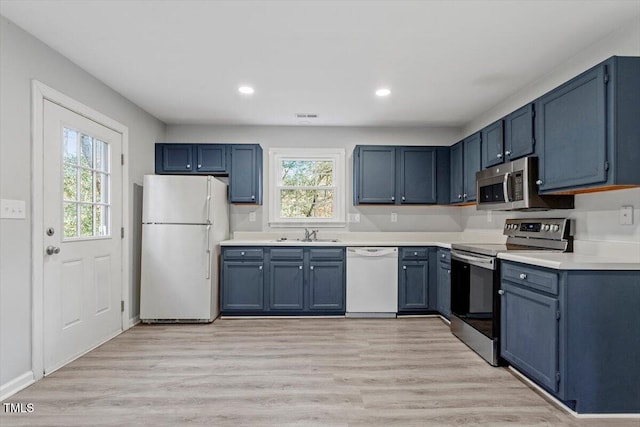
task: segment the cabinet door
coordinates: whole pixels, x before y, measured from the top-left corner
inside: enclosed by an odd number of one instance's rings
[[[317,311],[324,310],[335,310],[343,313],[345,309],[345,289],[344,262],[340,261],[334,262],[312,262],[310,266],[309,285],[309,309]]]
[[[157,144],[156,149],[156,173],[189,173],[193,171],[193,144]]]
[[[559,308],[558,299],[518,287],[502,281],[501,318],[501,356],[523,371],[542,385],[554,392],[558,392],[559,364],[559,331],[558,312]]]
[[[357,203],[386,204],[395,204],[396,176],[396,148],[388,146],[360,146],[357,152],[357,175],[354,177],[357,181]]]
[[[222,284],[222,310],[233,310],[262,311],[264,308],[264,271],[262,262],[239,262],[223,261]]]
[[[437,282],[437,310],[447,318],[450,318],[451,298],[451,267],[449,264],[439,263]]]
[[[464,159],[463,163],[464,173],[464,184],[463,201],[468,202],[475,201],[477,192],[476,187],[476,173],[482,169],[481,158],[481,134],[478,132],[464,140]]]
[[[269,298],[270,296],[269,305],[270,309],[275,310],[294,310],[301,311],[304,307],[304,285],[303,262],[302,260],[295,262],[271,261],[270,265],[269,284]]]
[[[226,153],[227,149],[226,145],[216,144],[196,144],[196,172],[207,172],[226,173]]]
[[[262,151],[260,147],[256,145],[233,145],[231,148],[231,166],[229,184],[229,190],[230,194],[229,199],[231,203],[247,203],[262,204]]]
[[[534,104],[529,104],[509,114],[505,119],[504,124],[505,131],[504,140],[505,149],[504,154],[507,161],[516,159],[534,153]]]
[[[606,136],[606,85],[605,81],[606,69],[604,65],[593,69],[539,99],[536,103],[536,113],[538,117],[536,130],[537,146],[536,152],[540,158],[539,167],[539,190],[546,191],[582,186],[606,181],[607,175],[605,167],[607,143]]]
[[[399,191],[398,195],[402,204],[419,204],[436,203],[436,175],[437,171],[436,166],[436,152],[435,148],[421,147],[402,147],[398,149],[399,155]]]
[[[398,297],[399,310],[408,310],[429,309],[428,290],[428,261],[401,261],[400,271]]]
[[[464,145],[462,141],[453,145],[450,149],[450,203],[459,203],[463,201],[463,155]]]
[[[499,119],[498,121],[486,127],[481,131],[482,151],[482,167],[486,168],[495,165],[499,164],[504,162],[503,154],[504,148],[504,142],[503,121]]]

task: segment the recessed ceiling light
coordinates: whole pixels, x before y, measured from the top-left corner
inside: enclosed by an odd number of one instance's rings
[[[239,92],[246,95],[250,95],[254,93],[254,91],[253,87],[247,86],[240,86],[238,89]]]
[[[385,97],[390,95],[391,93],[390,89],[386,88],[379,88],[381,89],[377,89],[375,93],[377,97]]]

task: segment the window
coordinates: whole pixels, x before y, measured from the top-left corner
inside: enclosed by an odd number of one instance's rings
[[[341,149],[271,149],[269,153],[270,163],[270,224],[275,226],[310,225],[321,225],[342,226],[345,222],[345,151]]]
[[[64,127],[63,133],[63,204],[64,240],[71,240],[81,238],[106,237],[110,236],[110,204],[109,200],[110,176],[110,148],[108,143],[84,134],[77,130]]]

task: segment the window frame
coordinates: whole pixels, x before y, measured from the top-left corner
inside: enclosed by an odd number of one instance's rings
[[[303,226],[326,227],[346,227],[346,181],[345,168],[346,154],[345,149],[337,148],[270,148],[269,154],[269,225],[275,227],[298,227]],[[334,165],[333,176],[333,185],[326,188],[334,190],[333,218],[284,218],[280,216],[281,211],[280,194],[281,189],[291,189],[291,186],[282,186],[280,180],[282,160],[317,161],[332,161]]]

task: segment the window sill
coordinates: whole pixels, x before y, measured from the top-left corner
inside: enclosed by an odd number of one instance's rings
[[[303,227],[310,228],[343,228],[347,226],[346,222],[304,222],[269,222],[268,225],[274,228],[299,228]]]

